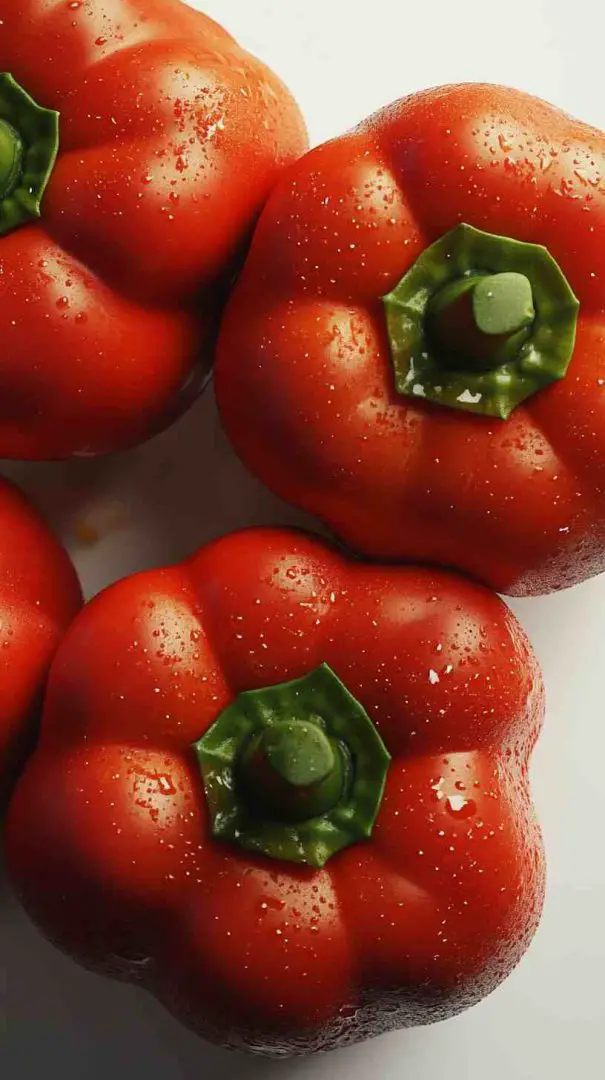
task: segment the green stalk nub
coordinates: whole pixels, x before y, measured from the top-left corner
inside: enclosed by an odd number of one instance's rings
[[[59,114],[38,105],[9,73],[0,73],[0,236],[32,220],[40,218],[42,199],[54,169],[59,147]]]
[[[427,315],[427,331],[444,360],[461,369],[489,371],[514,358],[527,338],[535,313],[531,283],[525,275],[512,272],[490,275],[471,275],[451,282],[435,294],[428,306]]]
[[[23,161],[23,146],[20,136],[12,126],[5,121],[0,120],[0,201],[12,194],[21,177]]]
[[[383,298],[397,393],[458,409],[506,419],[517,406],[533,394],[565,376],[573,354],[579,304],[558,264],[544,247],[486,233],[463,223],[429,247],[408,270],[394,290]]]
[[[343,748],[329,738],[319,725],[299,720],[279,722],[254,736],[242,756],[240,771],[242,779],[251,797],[261,804],[275,817],[290,821],[303,821],[326,813],[335,807],[343,795],[347,770],[343,756]]]
[[[531,283],[525,275],[513,272],[503,272],[480,279],[474,287],[472,296],[473,312],[477,328],[481,333],[491,336],[509,336],[530,326],[535,316]]]
[[[195,745],[214,836],[268,857],[320,867],[339,850],[370,837],[381,804],[390,757],[368,714],[325,663],[305,677],[291,682],[240,694]]]

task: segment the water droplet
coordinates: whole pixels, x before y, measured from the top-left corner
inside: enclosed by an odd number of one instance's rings
[[[471,817],[476,813],[476,804],[473,800],[468,799],[461,795],[448,796],[446,803],[447,810],[453,817],[464,819]]]

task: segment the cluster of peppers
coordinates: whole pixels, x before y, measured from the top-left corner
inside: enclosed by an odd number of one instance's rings
[[[51,4],[16,0],[3,15],[0,63],[0,458],[45,459],[110,452],[138,444],[172,422],[201,392],[213,354],[217,400],[226,430],[243,461],[276,493],[322,520],[343,547],[285,529],[248,530],[217,540],[180,566],[139,574],[113,586],[84,607],[70,560],[19,494],[4,481],[0,489],[0,764],[8,873],[27,911],[51,940],[90,968],[142,983],[185,1023],[218,1043],[278,1055],[331,1048],[384,1031],[448,1017],[486,996],[520,960],[538,924],[544,892],[544,856],[528,785],[528,762],[544,716],[543,685],[535,657],[512,613],[494,592],[528,596],[569,586],[605,569],[605,136],[523,93],[484,85],[450,86],[405,98],[345,136],[307,154],[304,122],[284,86],[216,24],[176,0],[86,0]],[[30,756],[42,696],[41,738]]]

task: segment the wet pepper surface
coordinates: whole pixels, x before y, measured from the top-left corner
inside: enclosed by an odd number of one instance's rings
[[[566,587],[605,570],[604,474],[605,432],[605,136],[539,100],[503,87],[464,84],[418,93],[374,115],[353,132],[313,150],[287,174],[267,204],[223,326],[216,367],[217,397],[227,432],[242,459],[276,494],[318,516],[352,549],[375,558],[420,561],[455,567],[510,595],[532,595]]]
[[[233,534],[206,547],[184,565],[127,578],[92,601],[74,624],[52,670],[39,748],[19,785],[8,820],[6,847],[9,873],[30,914],[47,935],[87,966],[145,984],[183,1021],[214,1041],[278,1055],[340,1045],[394,1028],[447,1017],[479,1000],[499,983],[520,959],[536,929],[543,898],[544,860],[528,786],[528,761],[543,718],[543,684],[532,650],[510,610],[490,591],[448,573],[416,568],[381,568],[350,562],[324,543],[290,530],[262,529]],[[342,827],[334,851],[321,846],[336,820]],[[340,756],[347,766],[334,787],[334,760]],[[342,834],[353,819],[363,835]],[[311,818],[300,804],[312,796]]]
[[[258,214],[281,169],[306,149],[306,132],[298,108],[281,82],[216,23],[177,0],[17,0],[3,6],[0,30],[0,314],[0,457],[43,459],[109,452],[135,445],[169,424],[195,399],[208,375],[219,310]]]

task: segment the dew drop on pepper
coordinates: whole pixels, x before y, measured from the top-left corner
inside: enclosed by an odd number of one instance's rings
[[[447,797],[446,804],[446,808],[449,814],[459,819],[465,819],[473,816],[476,812],[477,808],[474,800],[468,799],[460,795],[456,795]]]

